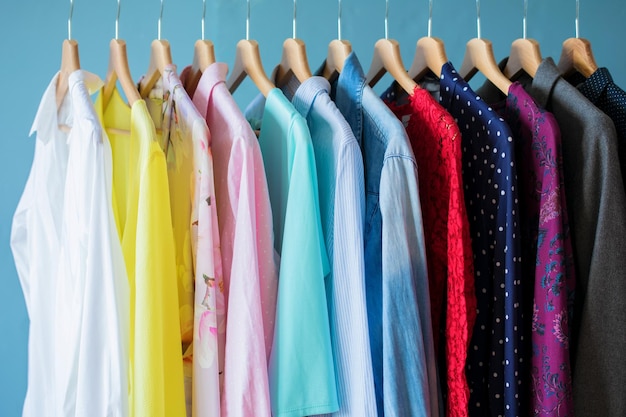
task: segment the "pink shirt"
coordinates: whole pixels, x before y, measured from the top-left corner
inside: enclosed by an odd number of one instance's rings
[[[276,303],[278,256],[274,250],[273,224],[265,171],[257,138],[225,85],[227,66],[221,63],[214,63],[204,71],[194,94],[193,102],[200,113],[206,116],[206,121],[212,133],[211,146],[215,161],[215,186],[227,309],[225,361],[222,397],[222,416],[242,416],[271,417],[271,413],[267,367],[272,344]],[[190,71],[189,67],[181,75],[182,82]]]

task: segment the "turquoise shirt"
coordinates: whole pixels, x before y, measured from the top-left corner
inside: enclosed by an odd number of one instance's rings
[[[261,96],[246,109],[246,116],[254,128],[261,127],[259,141],[266,171],[274,223],[275,247],[281,258],[274,338],[269,367],[270,391],[273,416],[278,417],[292,417],[331,413],[338,410],[338,406],[325,287],[325,280],[330,270],[321,226],[317,176],[313,147],[306,121],[295,109],[280,90],[272,89],[265,100]]]

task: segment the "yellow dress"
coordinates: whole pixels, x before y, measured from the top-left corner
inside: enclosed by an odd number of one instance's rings
[[[129,383],[130,417],[177,417],[186,415],[182,359],[176,263],[166,159],[161,147],[157,141],[155,128],[144,101],[139,99],[130,109],[115,89],[108,106],[104,109],[100,94],[94,106],[110,140],[113,160],[113,201],[115,217],[124,255],[130,284],[131,306]]]

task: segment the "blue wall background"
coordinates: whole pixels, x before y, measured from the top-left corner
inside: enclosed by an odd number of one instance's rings
[[[0,102],[0,125],[2,129],[2,161],[0,165],[0,416],[20,416],[26,388],[28,318],[9,246],[11,219],[28,175],[33,155],[34,141],[28,134],[41,96],[60,64],[62,40],[66,38],[69,1],[51,0],[0,0],[0,76],[4,97]],[[622,0],[581,1],[580,10],[580,35],[590,40],[598,64],[609,68],[618,84],[626,88],[626,53],[622,47],[626,35],[626,6]],[[99,1],[75,0],[72,37],[78,41],[82,68],[104,77],[107,69],[109,40],[113,38],[117,3],[113,0]],[[136,80],[147,68],[151,41],[157,36],[157,21],[160,4],[158,0],[122,0],[119,37],[127,41],[131,71]],[[558,61],[562,41],[574,35],[575,0],[529,0],[528,36],[539,41],[543,56],[552,56]],[[291,35],[292,0],[252,0],[250,37],[259,41],[263,61],[268,74],[280,59],[282,42]],[[374,42],[384,36],[385,0],[343,0],[343,38],[351,41],[365,69],[369,68]],[[476,36],[475,2],[468,0],[434,0],[433,35],[444,39],[449,59],[459,68],[461,64],[467,40]],[[337,36],[337,4],[335,0],[299,0],[298,5],[298,37],[306,42],[310,66],[315,70],[324,59],[328,43]],[[170,40],[174,62],[181,68],[191,62],[194,42],[200,37],[201,0],[165,0],[161,38]],[[207,0],[206,38],[215,42],[217,60],[233,65],[236,42],[245,36],[246,0]],[[522,35],[523,0],[511,1],[483,0],[481,4],[482,36],[492,41],[497,61],[507,56],[512,41]],[[428,1],[390,0],[389,37],[399,40],[405,64],[410,66],[417,38],[427,35]],[[242,107],[256,94],[255,86],[247,79],[234,95]],[[390,82],[388,77],[379,82],[376,88],[380,91]],[[481,79],[474,77],[472,85],[479,85]]]

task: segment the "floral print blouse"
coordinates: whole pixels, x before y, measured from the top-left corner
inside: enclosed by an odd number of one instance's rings
[[[531,97],[519,83],[513,83],[510,88],[506,101],[496,106],[513,131],[518,162],[518,179],[522,217],[522,236],[525,259],[535,261],[524,263],[524,276],[534,278],[534,284],[528,305],[532,309],[531,340],[531,381],[530,392],[531,416],[573,416],[572,389],[569,344],[575,278],[563,180],[560,130],[553,115],[537,106]]]

